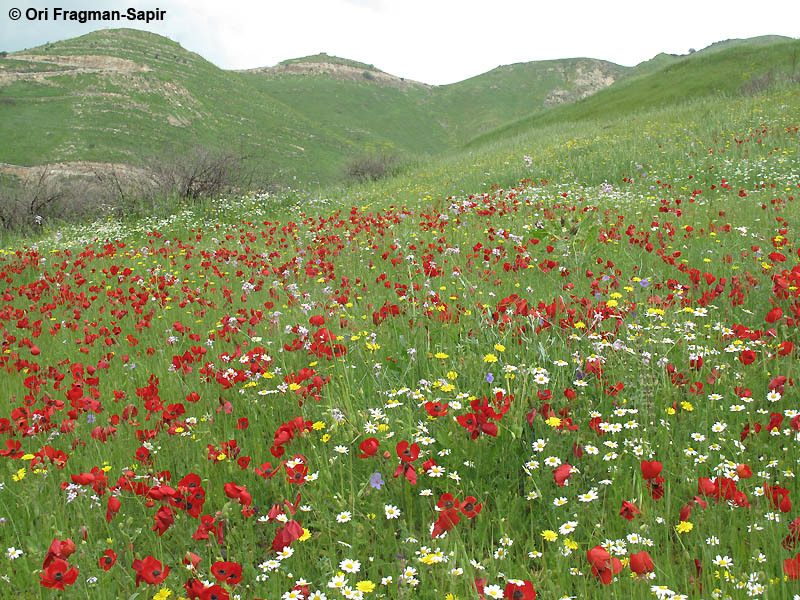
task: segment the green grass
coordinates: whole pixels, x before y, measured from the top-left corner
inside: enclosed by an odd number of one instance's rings
[[[9,402],[4,415],[28,402],[61,425],[76,364],[102,365],[81,385],[88,398],[95,386],[104,412],[79,411],[73,432],[12,436],[31,455],[47,444],[70,454],[65,468],[0,457],[3,544],[23,550],[19,559],[2,558],[8,590],[23,598],[51,597],[40,585],[42,562],[53,537],[77,542],[69,561],[81,574],[67,592],[84,598],[151,597],[164,587],[177,598],[190,574],[179,565],[188,550],[201,556],[197,577],[212,580],[211,564],[226,559],[243,565],[244,581],[229,590],[248,598],[280,598],[301,577],[332,599],[340,594],[328,587],[346,558],[361,562],[348,584],[369,580],[376,586],[365,598],[471,598],[476,577],[503,588],[510,578],[530,581],[544,600],[564,597],[652,599],[651,584],[681,593],[738,597],[756,579],[768,598],[791,598],[798,582],[783,579],[783,561],[797,553],[780,547],[794,513],[783,514],[758,492],[764,482],[786,485],[796,505],[798,445],[787,418],[777,434],[752,434],[739,444],[743,425],[768,422],[770,411],[796,411],[793,386],[776,403],[767,399],[767,385],[778,373],[798,381],[796,354],[770,359],[780,341],[796,339],[796,326],[776,322],[776,338],[736,339],[730,330],[736,323],[763,330],[772,300],[788,311],[795,298],[774,299],[772,275],[796,264],[800,95],[785,85],[749,96],[706,97],[602,119],[538,125],[517,135],[408,166],[399,176],[368,184],[267,196],[251,194],[206,202],[188,210],[131,221],[107,221],[75,226],[48,223],[40,236],[6,244],[0,264],[10,291],[2,300],[3,322],[16,341],[7,345]],[[187,473],[198,473],[207,494],[203,513],[224,521],[224,543],[191,539],[199,521],[180,511],[162,537],[152,531],[160,505],[121,489],[122,511],[109,523],[90,490],[69,502],[60,484],[96,466],[106,468],[112,485],[133,465],[138,475],[170,471],[172,486]],[[260,516],[301,492],[303,509],[293,515],[309,533],[268,577],[259,579],[278,523],[260,523],[222,490],[230,481],[247,487]],[[298,415],[319,425],[287,443],[287,457],[302,453],[317,478],[301,486],[256,475],[252,466],[276,460],[269,450],[276,428]],[[698,478],[731,475],[738,463],[751,465],[754,477],[736,482],[753,507],[730,507],[707,496],[708,507],[693,506],[688,533],[676,532],[680,509],[698,493]],[[653,580],[637,580],[627,567],[609,587],[592,578],[585,552],[601,543],[622,559],[646,549],[656,564]],[[470,398],[494,397],[493,387],[502,387],[515,398],[495,437],[483,434],[474,441],[452,417],[467,414]],[[140,393],[154,375],[163,404],[184,403],[186,425],[168,434],[166,423],[151,441],[152,466],[136,460],[136,430],[157,429],[162,410],[148,414]],[[429,534],[441,493],[477,497],[483,510],[440,539]],[[314,315],[321,315],[348,354],[330,360],[290,348]],[[271,358],[269,370],[226,386],[199,373],[204,363],[245,371],[240,354],[264,346]],[[416,487],[395,473],[398,440],[421,443],[421,458],[443,466],[442,478],[419,473]],[[544,315],[501,314],[499,303],[514,294],[532,307],[561,298],[568,309],[548,318],[552,327],[536,332]],[[329,378],[318,400],[299,397],[284,378],[305,368]],[[135,584],[131,564],[150,554],[172,569],[162,585]],[[650,495],[639,470],[642,459],[662,461],[666,493],[658,501]],[[90,434],[130,404],[138,408],[105,443]],[[545,400],[557,411],[566,408],[579,430],[569,431],[542,417]],[[565,487],[556,486],[548,456],[578,467]],[[191,371],[172,368],[174,357],[201,347],[207,352]],[[603,357],[604,380],[576,372],[598,355]],[[374,435],[381,445],[375,457],[358,459],[359,443]],[[449,415],[429,419],[424,400],[449,402]],[[600,436],[588,426],[593,414],[620,428]],[[107,548],[120,555],[111,571],[101,571],[96,561]],[[373,312],[394,303],[404,312],[376,324]],[[642,511],[630,523],[618,514],[625,499]],[[42,319],[42,334],[35,338],[22,318]],[[673,384],[663,360],[692,381]],[[222,453],[221,443],[234,439],[242,454]],[[35,356],[18,340],[30,336],[42,352]],[[738,360],[745,346],[758,356],[750,366]],[[422,267],[428,255],[444,270],[438,275]],[[724,293],[710,300],[705,295],[724,277]],[[692,268],[716,279],[692,284]],[[789,260],[780,264],[767,256],[779,247]],[[375,471],[385,480],[381,491],[368,484]],[[753,390],[753,403],[738,399],[741,386]],[[733,559],[728,570],[714,565],[717,555]],[[400,509],[399,519],[386,519],[386,505]],[[733,289],[742,289],[744,304],[731,302]],[[410,566],[418,583],[399,581]],[[505,269],[518,260],[530,260],[529,268]],[[688,389],[697,380],[705,384],[702,395]],[[606,390],[618,381],[625,389],[613,396]],[[37,392],[33,372],[48,380]],[[704,366],[691,365],[696,353],[705,355]],[[243,455],[252,458],[246,470],[236,463]],[[638,242],[649,234],[653,252]],[[601,320],[596,310],[619,313]],[[409,286],[402,300],[394,286]],[[658,308],[669,294],[676,303]]]

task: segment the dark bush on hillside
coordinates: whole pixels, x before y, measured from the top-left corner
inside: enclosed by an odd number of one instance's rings
[[[195,200],[219,195],[227,191],[241,179],[241,165],[244,158],[228,153],[218,153],[210,151],[198,150],[191,153],[168,160],[162,160],[149,167],[158,195],[174,195],[182,199]]]
[[[94,171],[95,177],[109,195],[115,199],[115,204],[125,210],[133,208],[133,204],[141,203],[152,204],[160,200],[172,199],[193,201],[221,195],[230,190],[234,185],[242,183],[243,175],[242,165],[243,157],[225,153],[216,153],[209,151],[196,151],[190,154],[158,160],[130,172],[113,168]]]
[[[62,177],[57,177],[45,167],[37,176],[18,181],[7,178],[0,179],[0,228],[8,230],[21,230],[39,228],[45,220],[54,218],[61,219],[66,215],[78,219],[94,212],[94,207],[90,205],[83,187],[76,181]]]
[[[346,178],[358,181],[375,181],[396,174],[399,169],[400,163],[397,157],[384,154],[378,154],[374,155],[366,155],[355,158],[350,161],[346,168]]]

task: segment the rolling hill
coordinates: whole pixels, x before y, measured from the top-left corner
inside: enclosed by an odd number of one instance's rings
[[[244,71],[225,71],[163,36],[131,29],[101,31],[0,57],[0,136],[8,141],[0,150],[0,163],[28,166],[50,163],[98,163],[145,164],[199,148],[245,155],[260,180],[286,181],[296,176],[308,183],[333,181],[340,177],[347,162],[358,155],[380,153],[409,156],[433,155],[513,134],[535,125],[662,105],[712,93],[746,93],[749,86],[762,86],[778,74],[792,72],[799,42],[774,36],[722,42],[688,56],[660,55],[633,68],[588,58],[540,61],[501,66],[486,73],[451,85],[433,86],[389,74],[372,65],[324,54],[288,60],[274,66]]]

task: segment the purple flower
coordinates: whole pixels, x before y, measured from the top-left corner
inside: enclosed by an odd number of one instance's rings
[[[375,489],[380,490],[385,483],[382,478],[382,476],[379,472],[375,472],[371,477],[370,482],[370,486]]]
[[[87,417],[87,421],[90,425],[91,424],[95,422],[95,417],[93,414],[89,414]]]
[[[486,379],[487,383],[491,384],[494,380],[494,376],[493,376],[492,372],[488,372],[485,379]]]

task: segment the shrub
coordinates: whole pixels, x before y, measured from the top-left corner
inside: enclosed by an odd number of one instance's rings
[[[365,155],[352,159],[348,164],[346,168],[346,175],[348,179],[359,181],[375,181],[385,177],[393,175],[397,173],[400,165],[398,157],[385,154],[375,154],[373,155]]]

